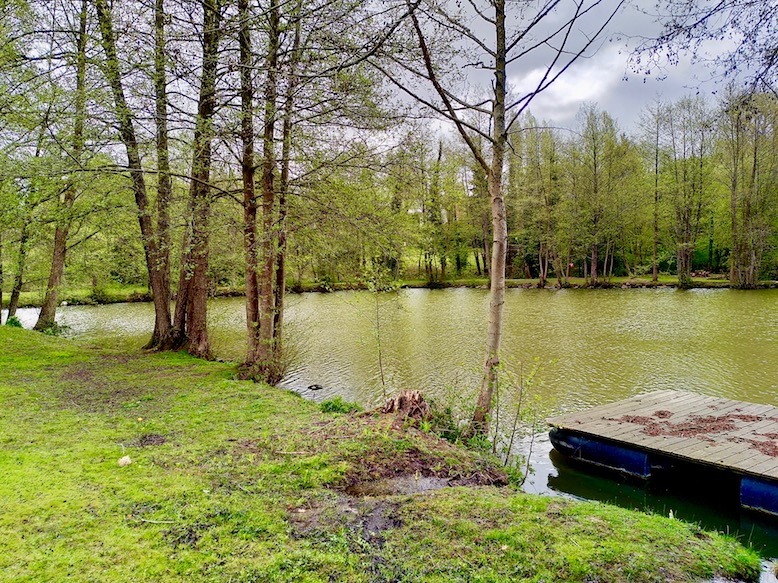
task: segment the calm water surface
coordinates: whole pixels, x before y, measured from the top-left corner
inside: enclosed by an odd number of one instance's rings
[[[580,409],[652,390],[672,388],[778,406],[778,290],[757,291],[648,289],[644,290],[517,290],[506,292],[503,359],[511,372],[525,375],[539,365],[532,389],[540,398],[543,415]],[[488,291],[472,289],[426,290],[414,289],[376,297],[366,292],[314,293],[288,296],[288,337],[301,356],[282,384],[318,401],[337,395],[370,407],[400,389],[420,389],[435,399],[461,408],[472,402],[484,356]],[[526,486],[531,491],[617,501],[626,505],[674,511],[675,515],[711,523],[724,530],[731,528],[761,539],[760,531],[767,530],[767,540],[778,538],[775,527],[740,517],[734,510],[692,505],[664,494],[618,484],[582,473],[549,455],[550,445],[542,438],[532,457],[536,472]],[[66,307],[59,310],[58,323],[70,327],[72,335],[109,344],[125,345],[128,338],[140,345],[147,340],[153,323],[153,309],[149,304],[119,304],[95,307]],[[222,359],[239,360],[245,355],[245,323],[243,298],[213,300],[210,305],[210,331],[215,354]],[[21,310],[19,315],[26,327],[33,326],[36,310]],[[315,383],[326,387],[314,393],[306,387]],[[384,371],[383,384],[379,364],[379,344]],[[778,543],[773,543],[771,554],[778,557]]]
[[[542,369],[535,380],[550,412],[577,409],[626,397],[649,390],[672,388],[762,403],[778,404],[778,290],[744,292],[731,290],[518,290],[507,290],[503,358],[512,372],[529,371],[538,359]],[[438,399],[464,397],[478,383],[484,352],[488,291],[470,289],[436,290],[412,289],[378,298],[379,322],[376,326],[376,298],[367,292],[314,293],[290,296],[287,315],[289,339],[301,352],[300,360],[284,381],[284,386],[321,399],[336,395],[368,405],[381,401],[384,393],[404,388],[421,389]],[[71,328],[71,335],[124,345],[128,338],[140,345],[146,341],[154,319],[150,304],[117,304],[97,307],[73,306],[59,309],[58,322]],[[215,353],[220,358],[240,360],[246,351],[243,298],[213,300],[210,305],[210,330]],[[386,390],[382,386],[378,361],[378,335],[383,355]],[[35,310],[21,310],[20,317],[27,327],[34,323]],[[314,395],[306,388],[315,382],[326,388]]]

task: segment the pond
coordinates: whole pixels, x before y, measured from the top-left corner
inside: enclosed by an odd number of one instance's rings
[[[578,409],[631,396],[644,391],[670,388],[774,405],[778,389],[778,290],[757,291],[648,289],[636,290],[543,290],[511,289],[506,295],[503,359],[511,372],[528,374],[538,363],[541,367],[534,380],[549,412]],[[336,395],[369,406],[400,389],[420,389],[437,399],[461,398],[466,402],[479,381],[484,353],[488,291],[475,289],[428,290],[412,289],[377,297],[366,292],[313,293],[289,296],[287,337],[299,356],[282,385],[320,400]],[[69,306],[58,310],[58,323],[69,327],[72,335],[108,344],[145,343],[154,320],[151,304],[116,304],[103,306]],[[210,332],[216,357],[239,361],[246,351],[243,298],[215,299],[209,304]],[[27,328],[34,323],[36,310],[20,310],[18,315]],[[385,382],[382,386],[378,356],[379,337]],[[315,395],[306,388],[314,383],[326,387]]]
[[[671,388],[759,403],[778,404],[778,290],[681,290],[664,288],[621,290],[561,290],[511,289],[506,293],[503,359],[517,386],[519,376],[533,377],[531,390],[539,399],[542,415],[585,408],[652,390]],[[435,400],[463,411],[471,405],[481,374],[487,323],[488,291],[480,289],[408,290],[378,296],[365,292],[312,293],[288,296],[287,336],[298,357],[281,385],[320,401],[337,395],[370,408],[401,389],[420,389]],[[145,343],[154,319],[150,304],[117,304],[97,307],[72,306],[59,309],[58,323],[70,327],[70,334],[107,344]],[[534,473],[526,486],[528,490],[618,501],[620,493],[606,480],[582,473],[549,456],[549,444],[541,437],[533,456]],[[210,304],[210,334],[217,357],[239,361],[245,354],[244,299],[214,299]],[[623,504],[673,510],[677,516],[719,524],[722,512],[707,507],[682,509],[679,501],[616,484],[627,497]],[[778,535],[771,526],[727,514],[724,527],[756,532],[768,529],[768,539]],[[19,317],[28,328],[34,323],[36,310],[20,310]],[[307,388],[315,383],[325,388],[315,393]]]

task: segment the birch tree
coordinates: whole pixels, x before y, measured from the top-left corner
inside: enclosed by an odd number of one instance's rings
[[[491,253],[489,322],[483,378],[470,428],[472,435],[485,435],[488,431],[493,396],[498,380],[503,322],[507,241],[506,205],[503,190],[503,176],[509,133],[522,113],[534,99],[566,72],[582,56],[593,47],[623,2],[608,4],[602,0],[566,3],[561,0],[541,0],[537,2],[514,4],[506,0],[470,1],[461,9],[444,2],[406,0],[408,35],[415,39],[416,47],[412,55],[392,54],[393,67],[374,63],[396,87],[452,124],[470,151],[479,168],[485,173],[490,202],[492,245]],[[455,62],[464,71],[487,71],[491,77],[488,91],[473,91],[458,83],[445,63],[451,61],[450,55],[446,55],[452,41],[462,47],[462,59]],[[508,84],[508,71],[531,57],[542,57],[544,64],[538,78],[522,95],[513,95]],[[581,25],[589,29],[582,33]]]

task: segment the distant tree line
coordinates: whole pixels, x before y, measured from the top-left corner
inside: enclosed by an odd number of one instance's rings
[[[96,299],[109,283],[146,284],[155,305],[155,324],[148,348],[182,348],[208,358],[207,300],[220,285],[245,291],[248,346],[242,376],[275,380],[284,372],[283,319],[286,290],[314,280],[324,288],[338,282],[361,283],[378,274],[440,282],[457,277],[490,276],[493,289],[504,289],[504,275],[566,287],[574,275],[597,287],[612,277],[674,275],[686,286],[696,270],[726,274],[733,286],[749,288],[778,275],[776,240],[778,185],[777,101],[774,93],[728,89],[715,105],[695,96],[668,103],[658,100],[644,111],[639,131],[628,134],[594,104],[583,107],[574,127],[560,128],[531,116],[531,100],[586,52],[619,7],[605,10],[595,1],[584,12],[604,10],[590,33],[579,30],[582,4],[549,30],[548,42],[526,47],[521,42],[559,3],[540,4],[517,20],[504,0],[487,1],[483,10],[427,1],[346,0],[250,2],[246,0],[1,0],[0,7],[0,297],[14,314],[23,290],[38,291],[43,306],[35,328],[53,327],[63,286],[90,286]],[[511,96],[506,71],[531,50],[549,48],[546,76],[533,92]],[[485,379],[495,382],[499,348],[500,294],[494,292]],[[489,96],[460,90],[460,67],[487,70],[494,78]],[[455,130],[441,137],[419,112],[446,118]],[[470,26],[473,18],[481,18],[495,32],[487,45]]]

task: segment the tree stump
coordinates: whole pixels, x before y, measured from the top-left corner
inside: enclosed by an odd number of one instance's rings
[[[420,391],[410,391],[406,390],[401,392],[395,397],[387,401],[380,411],[385,414],[395,414],[396,419],[394,425],[402,426],[409,417],[417,422],[430,419],[432,413],[429,405],[425,400]]]

